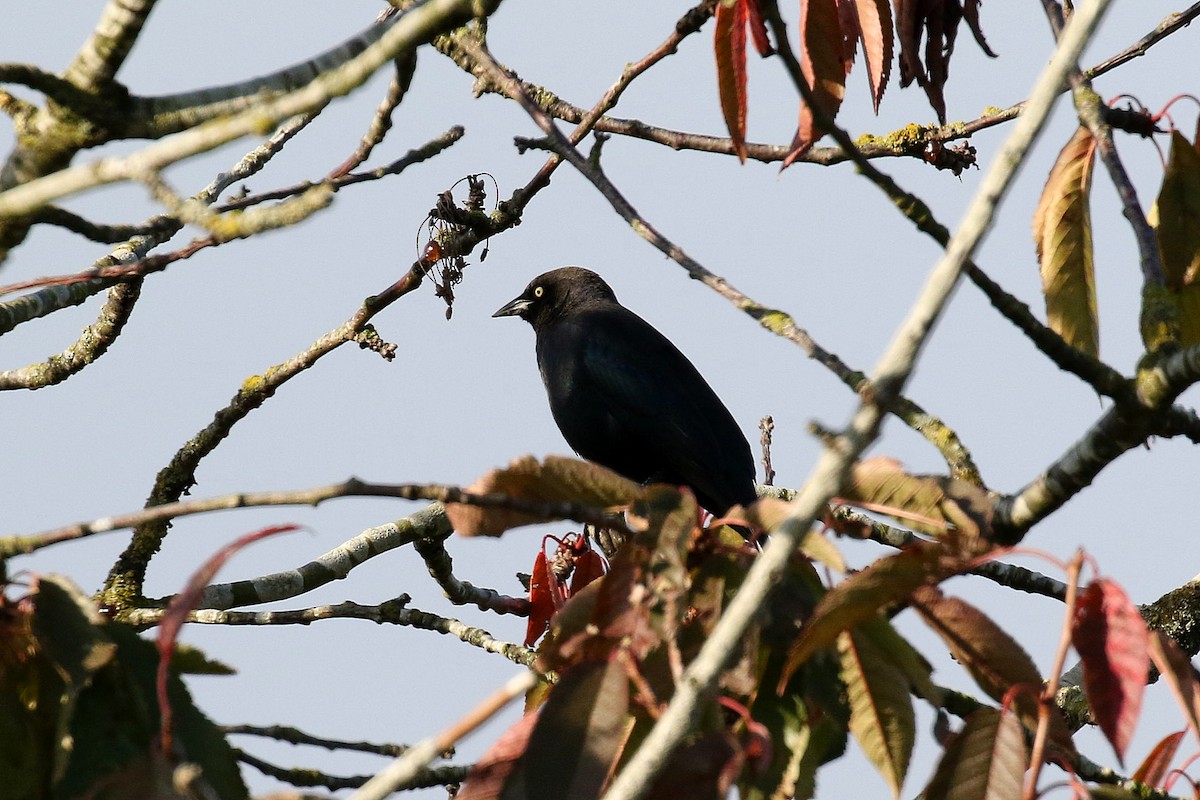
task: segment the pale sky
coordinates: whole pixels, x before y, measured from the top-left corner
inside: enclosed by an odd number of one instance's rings
[[[548,412],[527,324],[489,317],[539,272],[569,263],[601,272],[622,301],[669,336],[696,364],[736,416],[757,454],[759,417],[774,415],[777,483],[796,487],[819,451],[805,424],[842,425],[856,405],[849,391],[794,346],[768,333],[634,235],[584,179],[563,166],[515,229],[493,239],[486,263],[473,255],[450,322],[429,284],[380,314],[374,326],[400,349],[395,362],[344,346],[248,417],[200,467],[192,496],[308,487],[346,479],[464,484],[520,455],[569,452]],[[448,152],[395,178],[344,189],[329,209],[297,227],[204,252],[148,279],[129,327],[107,355],[60,386],[0,398],[0,506],[7,510],[0,534],[21,534],[139,509],[162,465],[252,376],[304,349],[409,268],[422,220],[440,192],[470,172],[491,172],[506,198],[537,170],[545,154],[516,155],[511,138],[539,134],[517,105],[494,96],[472,99],[470,76],[425,47],[410,94],[368,167],[386,163],[459,123],[467,135]],[[825,347],[859,370],[871,369],[940,252],[849,167],[776,167],[615,138],[605,146],[603,168],[637,209],[692,256],[762,303],[786,310]],[[239,670],[238,677],[188,679],[197,703],[218,723],[289,724],[321,737],[409,743],[447,726],[519,668],[501,658],[430,632],[346,620],[263,630],[187,627],[182,638]],[[1106,407],[1089,388],[1054,368],[968,284],[958,291],[906,394],[959,431],[993,490],[1017,491],[1082,435]],[[211,0],[205,3],[159,3],[120,77],[138,95],[168,94],[267,73],[317,54],[370,24],[380,4]],[[1148,602],[1200,572],[1181,544],[1195,537],[1189,490],[1198,460],[1194,447],[1176,439],[1127,453],[1025,542],[1065,560],[1081,545],[1139,602]],[[624,68],[663,41],[686,6],[636,2],[581,4],[513,1],[490,22],[490,44],[497,59],[577,105],[590,107]],[[408,515],[421,504],[347,498],[313,509],[248,510],[180,519],[150,569],[148,594],[172,594],[204,557],[246,531],[294,521],[311,529],[256,544],[235,558],[217,579],[241,579],[298,566],[368,528]],[[947,89],[948,118],[963,121],[1022,100],[1052,46],[1039,3],[985,4],[981,20],[998,61],[986,59],[963,29]],[[1106,176],[1097,168],[1093,201],[1103,359],[1127,373],[1139,357],[1137,253]],[[722,136],[709,26],[631,88],[614,113],[670,128]],[[1063,101],[976,260],[995,280],[1043,313],[1029,219],[1050,165],[1076,123]],[[519,642],[526,621],[446,604],[415,552],[406,548],[379,556],[334,585],[275,607],[296,608],[345,600],[374,604],[406,591],[414,604]],[[248,186],[257,192],[324,175],[353,151],[390,77],[381,74],[312,124]],[[0,34],[0,58],[61,71],[95,22],[101,3],[15,3]],[[1155,110],[1178,92],[1196,91],[1195,32],[1187,29],[1095,84],[1105,98],[1128,92]],[[969,578],[947,586],[991,611],[1048,670],[1062,615],[1058,605]],[[514,572],[529,571],[541,533],[559,526],[513,531],[500,540],[449,540],[459,578],[520,595]],[[85,269],[108,250],[52,228],[39,228],[5,265],[3,283]],[[854,136],[936,121],[918,89],[892,84],[875,118],[859,61],[840,120]],[[786,145],[794,132],[796,103],[777,63],[753,61],[750,78],[749,139]],[[96,317],[97,300],[0,337],[0,369],[22,366],[65,348]],[[93,592],[128,539],[115,533],[50,548],[9,568],[65,573]],[[954,177],[915,160],[878,163],[953,226],[980,179],[978,170]],[[1092,65],[1152,30],[1174,4],[1118,3],[1083,61]],[[385,762],[236,737],[235,744],[279,765],[313,766],[336,774],[370,774]],[[143,188],[118,184],[72,200],[67,206],[99,222],[138,222],[156,212]],[[886,796],[884,784],[854,755],[819,773],[819,796]],[[916,473],[945,471],[936,451],[892,419],[871,454],[897,457]],[[176,190],[190,195],[259,142],[247,138],[166,173]],[[1153,144],[1121,135],[1117,144],[1148,211],[1162,171]],[[1165,700],[1145,716],[1128,759],[1137,764],[1156,739],[1182,726]],[[937,664],[936,681],[972,688],[935,641],[903,614],[901,626]],[[923,726],[905,794],[920,790],[937,755]],[[503,728],[495,722],[462,746],[454,763],[469,763]],[[1000,125],[971,140],[986,164],[1010,128]],[[1085,735],[1080,746],[1094,761],[1114,761],[1098,735]],[[876,546],[846,542],[841,549],[859,567],[876,556]],[[81,155],[76,164],[143,146],[126,142]],[[247,767],[252,792],[283,788]],[[1176,120],[1191,135],[1196,107],[1182,103]],[[1061,578],[1044,560],[1021,561]]]

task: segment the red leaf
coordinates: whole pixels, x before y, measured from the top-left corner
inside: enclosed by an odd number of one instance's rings
[[[828,117],[835,117],[843,99],[845,90],[846,67],[843,58],[843,35],[838,15],[837,0],[801,0],[800,30],[802,71],[813,92],[813,98]],[[806,103],[801,105],[799,126],[788,155],[783,162],[784,169],[806,153],[823,133],[816,124],[812,110]]]
[[[300,526],[292,524],[269,527],[243,536],[224,546],[208,559],[190,577],[184,589],[173,597],[164,612],[160,622],[156,645],[160,656],[156,679],[156,690],[161,716],[161,745],[163,753],[170,753],[172,744],[172,713],[167,692],[170,659],[180,630],[188,615],[198,604],[203,592],[221,566],[239,550],[260,539],[280,533],[298,530]]]
[[[598,552],[590,548],[576,558],[569,594],[573,596],[580,590],[605,574],[605,562]]]
[[[544,549],[540,549],[531,575],[529,592],[530,612],[524,644],[527,648],[533,645],[544,632],[556,609],[547,560]]]
[[[1151,752],[1133,774],[1132,779],[1153,787],[1159,786],[1168,770],[1180,743],[1187,731],[1185,729],[1168,735],[1155,745]]]
[[[838,20],[842,35],[842,55],[846,74],[850,74],[857,52],[857,43],[861,37],[857,7],[857,0],[837,0]]]
[[[1200,738],[1200,678],[1188,655],[1182,651],[1176,642],[1164,633],[1157,631],[1151,635],[1150,646],[1151,658],[1175,697],[1194,732]]]
[[[891,8],[888,0],[856,0],[857,25],[863,46],[863,51],[868,71],[868,78],[874,109],[878,113],[880,103],[888,82],[893,58],[893,38]]]
[[[732,4],[718,3],[715,16],[716,20],[714,41],[720,102],[723,114],[736,154],[742,163],[746,160],[745,140],[747,108],[746,33],[748,15],[747,0],[736,0]]]
[[[1072,626],[1072,642],[1082,660],[1085,694],[1099,726],[1112,745],[1121,763],[1137,721],[1147,678],[1149,658],[1149,636],[1144,620],[1121,587],[1108,579],[1102,578],[1092,582],[1079,598]]]
[[[753,40],[757,51],[763,58],[773,55],[775,51],[769,40],[766,27],[762,15],[759,0],[747,0],[748,20]]]

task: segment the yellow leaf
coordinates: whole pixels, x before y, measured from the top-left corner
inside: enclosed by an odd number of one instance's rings
[[[1098,318],[1093,263],[1093,250],[1089,206],[1091,175],[1096,143],[1087,128],[1080,127],[1062,150],[1047,180],[1033,219],[1033,235],[1039,259],[1049,326],[1073,346],[1093,356],[1099,355]]]
[[[915,740],[915,718],[905,675],[870,638],[855,631],[842,631],[837,640],[841,679],[845,684],[851,710],[849,727],[865,754],[880,772],[892,790],[894,796],[899,798]]]
[[[1168,286],[1175,290],[1197,283],[1200,276],[1200,154],[1179,132],[1173,132],[1169,158],[1160,192],[1155,203],[1156,225],[1159,245]]]

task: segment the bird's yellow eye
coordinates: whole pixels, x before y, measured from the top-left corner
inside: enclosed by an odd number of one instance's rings
[[[541,298],[544,293],[544,289],[541,285],[534,288],[533,294],[535,298]]]

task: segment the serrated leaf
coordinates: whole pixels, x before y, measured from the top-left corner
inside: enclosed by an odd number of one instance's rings
[[[938,634],[948,646],[955,659],[965,667],[979,686],[996,701],[1001,702],[1012,687],[1021,686],[1024,690],[1015,694],[1012,702],[1023,724],[1034,731],[1038,723],[1038,703],[1036,698],[1042,687],[1042,678],[1033,661],[1016,640],[979,610],[961,599],[945,596],[933,586],[916,589],[909,605],[934,632]],[[1050,715],[1050,741],[1066,753],[1073,753],[1075,748],[1062,716],[1055,712]]]
[[[1177,291],[1183,287],[1195,284],[1200,276],[1200,154],[1177,130],[1171,133],[1170,153],[1161,188],[1154,207],[1158,242],[1168,286]]]
[[[1178,749],[1179,745],[1187,731],[1185,729],[1169,734],[1159,741],[1131,776],[1133,780],[1137,781],[1152,787],[1158,787],[1167,773]]]
[[[103,632],[104,619],[92,601],[69,579],[51,574],[37,578],[32,596],[34,600],[31,628],[39,649],[51,662],[65,684],[65,694],[71,698],[84,687],[93,673],[110,661],[116,652],[116,646]]]
[[[994,507],[984,490],[968,482],[943,476],[909,475],[898,461],[884,457],[876,457],[857,463],[853,466],[843,499],[847,502],[901,519],[912,528],[942,538],[953,532],[964,550],[971,551],[991,527]]]
[[[1019,800],[1022,796],[1022,786],[1027,760],[1025,737],[1020,725],[1012,715],[985,707],[974,712],[967,718],[963,728],[947,745],[933,776],[923,795],[926,800]]]
[[[736,155],[743,164],[746,159],[747,80],[746,57],[746,31],[748,19],[748,0],[733,0],[733,3],[719,2],[716,7],[714,43],[720,104]]]
[[[880,102],[886,89],[890,75],[893,56],[893,26],[890,3],[886,0],[853,0],[857,16],[857,26],[863,47],[864,58],[867,68],[867,75],[875,113],[878,114]]]
[[[812,89],[814,100],[830,119],[835,118],[845,95],[846,65],[843,59],[843,35],[839,20],[837,0],[801,0],[800,20],[801,68],[804,78]],[[806,153],[824,133],[817,125],[812,110],[807,103],[801,103],[798,129],[782,166],[784,169]]]
[[[779,685],[780,692],[797,668],[815,653],[833,645],[840,633],[877,616],[880,611],[905,599],[918,587],[940,576],[939,547],[922,543],[896,554],[882,558],[833,587],[820,600],[789,652]]]
[[[861,37],[856,6],[856,0],[836,0],[838,13],[839,24],[842,34],[843,43],[842,56],[846,74],[850,75],[857,52],[857,45]]]
[[[1195,735],[1200,739],[1200,677],[1187,654],[1183,652],[1176,642],[1164,633],[1154,630],[1151,634],[1149,653],[1154,664],[1170,688]]]
[[[640,488],[636,483],[594,463],[561,456],[549,456],[541,462],[529,455],[514,460],[505,468],[491,471],[467,488],[468,493],[480,495],[499,494],[540,503],[567,502],[599,508],[626,504],[639,494]],[[465,536],[483,535],[498,536],[511,528],[555,519],[547,516],[516,510],[447,503],[447,515],[456,531]]]
[[[1101,578],[1092,582],[1078,599],[1072,624],[1072,643],[1082,660],[1085,694],[1097,723],[1115,751],[1121,763],[1137,722],[1146,685],[1149,660],[1149,635],[1143,618],[1120,586],[1111,580]]]
[[[1033,235],[1039,260],[1048,325],[1073,346],[1093,356],[1099,353],[1098,317],[1093,260],[1093,249],[1089,205],[1091,176],[1096,144],[1089,130],[1081,125],[1060,152],[1047,180],[1033,218]]]
[[[851,710],[850,729],[867,757],[874,764],[898,799],[905,778],[915,739],[915,719],[906,677],[870,638],[855,631],[842,631],[837,640],[840,670],[839,674],[845,684]]]
[[[871,640],[879,651],[896,667],[903,676],[913,693],[934,705],[940,707],[943,701],[943,692],[934,685],[931,679],[932,668],[928,661],[904,638],[885,617],[877,617],[862,624],[856,629],[856,633]]]
[[[510,775],[500,796],[507,800],[555,800],[598,796],[622,747],[628,732],[629,680],[619,659],[614,658],[605,662],[580,664],[563,674],[541,709],[528,742],[521,765],[522,780]]]

